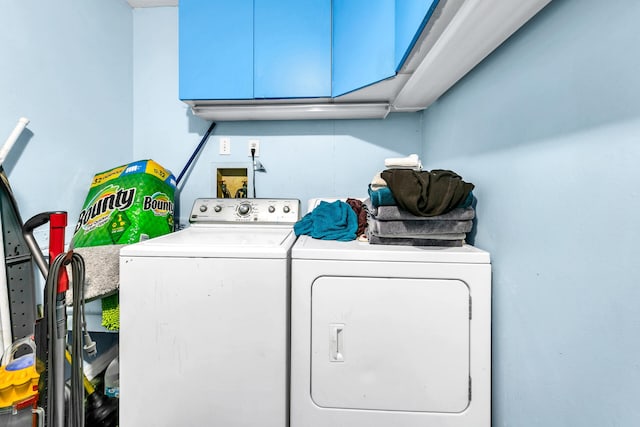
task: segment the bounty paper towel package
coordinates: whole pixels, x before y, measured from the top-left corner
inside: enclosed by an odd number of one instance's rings
[[[175,177],[166,169],[152,160],[142,160],[129,164],[120,166],[95,175],[92,182],[74,231],[73,248],[120,244],[129,244],[166,234],[174,230],[174,197],[176,185]]]

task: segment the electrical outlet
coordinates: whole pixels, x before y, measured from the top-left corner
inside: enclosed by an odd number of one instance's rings
[[[248,156],[251,157],[251,150],[254,149],[255,151],[254,155],[255,157],[259,157],[259,147],[260,143],[258,139],[253,139],[248,141]]]
[[[219,140],[219,154],[224,155],[229,155],[231,152],[230,142],[230,138],[228,137],[221,137]]]

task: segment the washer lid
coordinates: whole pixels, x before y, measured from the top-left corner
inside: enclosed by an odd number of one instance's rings
[[[285,258],[296,237],[290,227],[261,227],[253,226],[219,227],[202,227],[192,226],[180,231],[121,248],[120,256],[153,256],[164,257],[169,256],[192,257],[218,257],[235,258],[239,257],[264,258]]]
[[[331,260],[386,261],[456,263],[471,263],[486,264],[490,263],[490,256],[488,252],[466,244],[461,247],[430,247],[383,245],[373,245],[366,242],[355,241],[343,242],[332,240],[319,240],[306,235],[299,237],[292,250],[292,259]]]

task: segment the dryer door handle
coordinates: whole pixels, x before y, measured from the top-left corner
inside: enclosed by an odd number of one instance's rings
[[[331,362],[344,362],[344,324],[329,324],[330,333],[329,340],[330,353],[329,357]]]

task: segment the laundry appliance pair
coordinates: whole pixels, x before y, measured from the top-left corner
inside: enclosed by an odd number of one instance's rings
[[[212,424],[233,427],[413,426],[490,427],[490,353],[491,271],[488,253],[468,245],[457,248],[435,248],[374,245],[359,241],[345,242],[319,240],[293,234],[293,224],[301,217],[298,200],[272,199],[198,199],[192,208],[190,228],[124,248],[121,252],[120,426],[154,425],[159,426]]]

